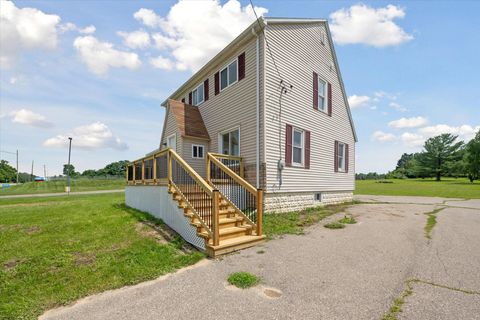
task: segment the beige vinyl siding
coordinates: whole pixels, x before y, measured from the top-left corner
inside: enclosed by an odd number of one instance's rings
[[[209,149],[209,145],[208,141],[202,140],[201,139],[183,138],[182,145],[183,148],[181,157],[200,175],[205,178],[206,174],[206,156]],[[192,158],[192,145],[204,145],[204,159],[196,159]]]
[[[279,143],[279,80],[270,56],[266,54],[266,142],[267,192],[334,191],[349,191],[354,189],[354,172],[355,146],[354,137],[342,91],[337,71],[335,67],[328,36],[323,46],[320,41],[321,32],[326,33],[325,23],[313,24],[269,24],[266,29],[267,37],[277,65],[283,78],[293,85],[293,89],[283,96]],[[287,167],[283,170],[281,187],[279,183],[277,165],[280,156],[278,151],[281,147],[281,158],[285,161],[285,128],[287,123],[291,125],[311,132],[311,142],[310,169]],[[333,107],[332,118],[322,112],[313,109],[313,71],[318,73],[319,77],[331,83],[333,96]],[[334,172],[334,140],[349,144],[349,173]]]
[[[216,63],[206,72],[206,76],[202,78],[201,83],[208,77],[209,81],[209,100],[204,102],[198,106],[205,124],[211,140],[209,147],[209,152],[219,152],[219,133],[236,127],[240,127],[240,154],[244,159],[246,170],[255,171],[256,149],[256,38],[251,38],[246,42],[242,43],[227,57]],[[238,57],[243,52],[245,52],[245,78],[224,89],[216,96],[214,74]],[[199,81],[183,92],[179,92],[177,96],[171,98],[180,101],[183,97],[188,104],[188,94],[201,82]],[[191,155],[187,154],[185,160],[190,163],[191,159]],[[262,124],[264,120],[260,119],[260,132],[263,131]],[[264,53],[260,51],[260,58]],[[251,179],[251,184],[256,182]],[[185,147],[184,152],[189,148]],[[263,141],[262,136],[259,141]]]
[[[163,129],[163,133],[162,138],[160,144],[160,150],[165,149],[166,147],[165,143],[166,145],[167,138],[173,134],[176,134],[176,146],[175,151],[181,155],[182,145],[182,139],[179,133],[175,118],[174,119],[174,115],[167,107],[166,116],[166,121],[164,122],[165,128]]]

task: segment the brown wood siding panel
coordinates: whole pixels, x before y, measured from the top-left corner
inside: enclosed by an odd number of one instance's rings
[[[324,24],[271,24],[267,26],[266,32],[271,49],[282,77],[295,87],[282,99],[282,106],[281,127],[278,122],[279,106],[278,102],[280,97],[278,86],[280,81],[270,56],[266,55],[265,67],[266,127],[265,147],[266,165],[266,192],[284,192],[347,191],[354,190],[355,156],[355,144],[352,130],[336,69],[331,69],[333,58],[328,37],[324,46],[320,42],[320,34],[327,31]],[[278,150],[279,134],[281,138],[281,145],[285,146],[285,126],[287,122],[292,125],[310,131],[311,135],[310,170],[294,166],[286,168],[282,173],[282,184],[279,188],[277,164],[279,159]],[[312,109],[313,88],[312,83],[312,70],[332,85],[332,106],[335,110],[330,118],[326,113]],[[334,169],[334,140],[342,141],[349,144],[349,173],[335,174]]]
[[[287,166],[291,166],[292,164],[292,126],[286,123],[285,147],[285,162]]]
[[[239,81],[245,78],[245,52],[244,52],[238,56],[238,75]]]

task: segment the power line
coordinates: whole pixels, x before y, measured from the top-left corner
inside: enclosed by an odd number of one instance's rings
[[[264,37],[267,48],[267,50],[272,60],[275,69],[281,81],[281,83],[286,83],[290,85],[290,88],[293,88],[293,86],[283,79],[279,70],[269,44],[264,28],[261,26],[259,18],[257,14],[252,0],[249,0],[253,11],[255,15],[256,19],[257,22]]]

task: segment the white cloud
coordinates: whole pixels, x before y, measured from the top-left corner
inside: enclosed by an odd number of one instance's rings
[[[88,26],[82,29],[79,29],[78,31],[83,34],[91,34],[95,33],[96,29],[97,28],[93,25],[89,25],[91,26]]]
[[[364,44],[379,47],[397,45],[410,40],[414,37],[408,34],[393,21],[398,18],[404,18],[405,14],[404,9],[393,5],[389,5],[383,8],[374,9],[363,4],[356,4],[347,9],[341,9],[332,13],[329,17],[332,21],[330,25],[334,40],[340,44]]]
[[[145,25],[152,28],[159,27],[162,25],[163,19],[154,12],[153,10],[149,9],[141,8],[136,12],[134,13],[134,17],[136,20],[140,21]]]
[[[158,28],[159,32],[152,36],[158,49],[166,51],[162,54],[172,56],[175,67],[180,70],[188,69],[193,71],[197,70],[222,49],[251,23],[255,21],[255,16],[249,4],[243,8],[238,0],[230,0],[222,5],[219,0],[211,1],[189,1],[181,0],[170,9],[166,17],[161,17],[151,10],[143,8],[135,13],[134,17],[145,25],[152,28]],[[264,8],[256,7],[257,14],[262,15],[268,11]]]
[[[399,104],[395,102],[391,102],[389,105],[390,107],[395,109],[396,110],[400,112],[404,112],[408,111],[408,109]]]
[[[407,118],[403,117],[399,119],[389,122],[389,126],[397,129],[406,128],[414,128],[423,126],[427,124],[428,120],[423,117],[420,116],[416,117]]]
[[[61,18],[57,15],[47,14],[35,8],[17,8],[13,2],[1,0],[0,7],[0,67],[6,68],[12,66],[17,58],[25,51],[37,49],[54,49],[57,45],[57,26],[60,22]]]
[[[128,47],[134,49],[144,49],[150,46],[150,35],[146,32],[143,30],[136,30],[138,31],[128,32],[118,31],[117,34],[121,37],[123,38],[123,43]]]
[[[78,52],[82,61],[86,64],[89,70],[94,73],[100,75],[107,73],[110,67],[116,68],[123,67],[133,70],[139,68],[141,65],[141,61],[136,53],[120,51],[113,48],[113,44],[106,42],[102,42],[92,36],[84,36],[82,37],[77,37],[74,42],[74,46]]]
[[[12,122],[16,123],[23,124],[35,127],[39,127],[46,128],[54,126],[51,122],[47,121],[45,116],[35,113],[33,111],[25,109],[19,109],[21,110],[13,111],[9,114],[12,118]]]
[[[405,132],[400,137],[400,138],[404,144],[408,147],[419,147],[423,145],[425,141],[425,137],[423,135],[415,133]]]
[[[15,85],[18,81],[18,78],[16,77],[11,77],[9,81],[9,82],[11,85]]]
[[[458,135],[460,140],[471,140],[480,129],[480,125],[473,127],[470,125],[463,125],[455,127],[456,126],[451,126],[444,124],[439,124],[434,126],[429,126],[419,129],[418,132],[428,138],[439,135],[445,133],[450,133],[454,135]]]
[[[156,68],[161,69],[168,70],[172,70],[175,66],[175,65],[170,59],[160,56],[159,56],[155,58],[152,58],[149,60],[150,64]]]
[[[386,133],[381,131],[375,131],[372,136],[372,140],[382,142],[388,142],[396,140],[396,136],[390,133]]]
[[[99,122],[95,122],[91,124],[74,128],[72,133],[63,135],[62,134],[48,139],[42,144],[47,147],[64,147],[68,146],[68,137],[73,137],[72,144],[73,148],[90,149],[103,149],[108,148],[120,150],[124,150],[128,148],[127,145],[118,138],[114,136],[111,130],[103,123]]]
[[[364,106],[370,101],[370,97],[364,95],[364,96],[353,95],[348,97],[348,102],[351,109],[359,107]]]

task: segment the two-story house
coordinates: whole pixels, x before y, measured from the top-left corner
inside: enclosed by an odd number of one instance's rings
[[[281,212],[299,210],[313,206],[347,201],[352,199],[354,187],[355,150],[356,134],[327,21],[320,19],[261,18],[250,26],[166,99],[162,106],[167,109],[160,144],[160,150],[173,150],[201,178],[212,187],[220,190],[221,198],[232,202],[240,211],[251,206],[247,200],[238,201],[248,193],[230,185],[240,182],[232,173],[241,177],[252,189],[262,189],[262,209],[267,212]],[[130,181],[135,170],[139,174],[153,172],[153,164],[149,163],[146,168],[131,168]],[[214,159],[218,160],[228,168],[218,168]],[[171,168],[172,172],[180,170],[178,164]]]

